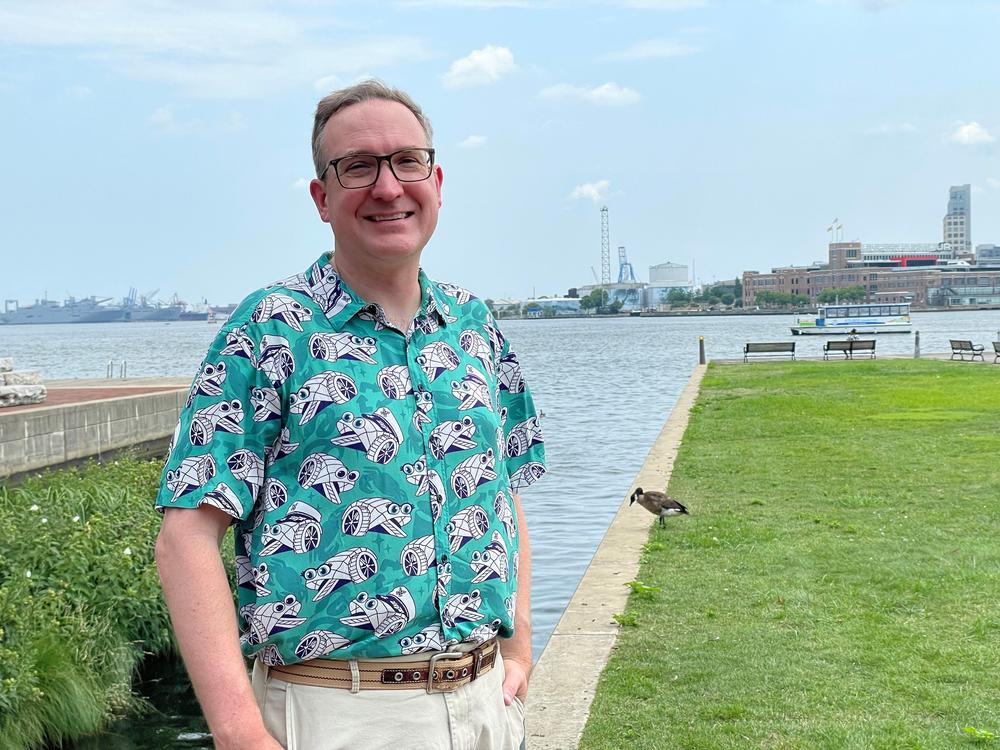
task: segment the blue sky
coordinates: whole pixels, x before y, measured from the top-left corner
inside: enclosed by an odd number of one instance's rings
[[[971,183],[973,243],[1000,243],[1000,2],[873,0],[548,0],[399,0],[395,2],[98,0],[0,1],[0,134],[4,161],[0,176],[0,295],[26,302],[41,296],[123,296],[130,286],[189,301],[234,302],[261,285],[303,269],[333,243],[309,199],[311,117],[319,96],[370,74],[409,91],[433,119],[445,200],[437,233],[423,255],[427,272],[493,298],[556,294],[592,281],[591,265],[600,273],[600,205],[609,206],[613,267],[622,244],[642,281],[651,263],[694,261],[699,282],[825,258],[826,227],[838,217],[846,238],[872,242],[937,242],[950,184]]]

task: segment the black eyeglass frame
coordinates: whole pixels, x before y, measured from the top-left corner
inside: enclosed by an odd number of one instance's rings
[[[345,189],[362,189],[373,186],[380,177],[381,168],[383,161],[387,164],[394,178],[401,183],[412,183],[427,180],[433,173],[433,168],[435,164],[435,148],[411,147],[401,149],[386,155],[364,154],[352,154],[330,160],[319,176],[318,180],[323,181],[332,166],[339,185]],[[376,169],[374,178],[371,183],[364,185],[348,186],[343,184],[337,168],[338,163],[345,160],[359,157],[370,157],[376,159]],[[401,153],[414,151],[425,152],[428,156],[428,175],[415,179],[402,179],[396,173],[391,161],[393,157]]]

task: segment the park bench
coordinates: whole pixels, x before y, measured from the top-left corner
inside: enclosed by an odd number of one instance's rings
[[[875,351],[876,340],[862,340],[832,340],[825,343],[823,348],[824,354],[824,360],[828,360],[831,352],[839,352],[844,354],[845,358],[852,359],[855,352],[861,352],[870,355],[871,360],[876,358]]]
[[[964,360],[965,354],[970,354],[970,361],[974,360],[977,356],[982,361],[984,348],[982,345],[975,345],[969,340],[958,340],[950,339],[950,343],[952,351],[951,359],[953,359],[958,355],[961,360]]]
[[[995,353],[995,357],[994,364],[1000,363],[1000,341],[992,342]]]
[[[744,362],[748,362],[749,356],[790,355],[791,359],[795,360],[795,341],[789,342],[749,342],[744,345]]]

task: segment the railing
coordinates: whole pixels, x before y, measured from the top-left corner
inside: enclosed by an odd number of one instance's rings
[[[115,372],[116,364],[113,360],[108,362],[106,369],[106,379],[115,379]],[[119,378],[124,380],[127,376],[127,361],[123,360],[118,365]]]

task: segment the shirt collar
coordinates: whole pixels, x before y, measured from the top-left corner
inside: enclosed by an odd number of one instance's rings
[[[326,252],[305,272],[309,295],[322,307],[325,314],[335,327],[342,328],[354,315],[372,307],[354,292],[336,271],[331,262],[333,256],[332,252]],[[452,319],[447,313],[449,308],[443,292],[436,283],[428,278],[423,269],[419,269],[418,280],[421,290],[421,303],[415,318],[418,322],[421,318],[435,317],[441,325],[446,325]]]

